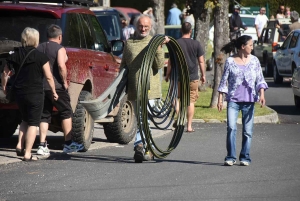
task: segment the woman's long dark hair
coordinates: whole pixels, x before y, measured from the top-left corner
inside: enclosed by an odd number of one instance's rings
[[[236,47],[238,50],[241,49],[242,45],[246,45],[248,41],[252,39],[252,37],[247,35],[244,35],[242,36],[237,39],[235,39],[231,41],[222,47],[221,51],[225,52],[227,54],[234,51]]]

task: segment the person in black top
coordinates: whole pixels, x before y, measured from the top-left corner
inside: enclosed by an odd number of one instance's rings
[[[187,111],[187,128],[186,132],[194,132],[194,129],[192,127],[192,122],[194,114],[194,106],[199,96],[198,93],[199,78],[202,84],[206,82],[205,73],[204,52],[199,41],[191,39],[192,29],[192,25],[188,22],[184,22],[181,27],[182,37],[176,40],[181,48],[184,54],[188,67],[190,83],[190,104]],[[171,73],[171,66],[169,61],[166,77],[165,80],[168,81]],[[176,114],[179,110],[179,105],[176,105]],[[200,69],[201,77],[198,76],[199,69]]]
[[[34,161],[39,159],[37,158],[33,158],[31,152],[36,137],[37,127],[39,125],[43,107],[44,94],[43,89],[43,78],[45,77],[49,86],[52,99],[57,100],[58,96],[56,92],[53,77],[50,69],[49,60],[46,55],[40,52],[35,49],[39,43],[39,32],[35,29],[27,27],[23,31],[21,35],[21,42],[23,47],[17,48],[14,51],[7,59],[7,63],[2,74],[2,86],[5,93],[8,79],[13,80],[18,71],[20,71],[17,77],[13,87],[16,94],[16,100],[22,117],[22,121],[19,128],[19,138],[16,150],[18,156],[24,156],[23,161]],[[33,48],[34,50],[29,55],[21,68],[20,65],[25,57]],[[24,142],[25,144],[25,152],[24,149]]]
[[[230,41],[234,39],[237,39],[240,35],[240,28],[244,28],[242,29],[247,30],[247,26],[246,28],[243,23],[239,14],[240,12],[240,8],[239,6],[235,6],[234,8],[234,12],[232,14],[229,19],[230,36]]]
[[[44,87],[45,93],[44,106],[39,130],[40,134],[40,144],[38,148],[37,154],[46,156],[50,156],[50,152],[47,146],[46,136],[51,118],[52,114],[53,106],[57,109],[59,113],[64,134],[65,138],[65,144],[63,150],[64,153],[76,152],[83,149],[83,145],[72,141],[71,137],[72,127],[72,121],[73,111],[70,102],[70,97],[68,92],[67,73],[66,63],[68,59],[67,57],[66,50],[63,46],[59,45],[62,43],[62,32],[61,28],[57,25],[52,24],[48,27],[47,32],[48,42],[41,43],[36,49],[44,53],[48,56],[52,74],[53,74],[55,83],[55,87],[56,91],[60,98],[54,102],[51,96],[51,92],[48,84],[44,80]]]

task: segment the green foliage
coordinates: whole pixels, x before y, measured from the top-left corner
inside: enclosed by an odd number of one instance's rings
[[[258,7],[266,6],[268,2],[268,5],[270,10],[269,14],[271,15],[267,17],[269,17],[272,15],[276,16],[277,10],[279,6],[280,5],[289,6],[291,9],[291,11],[297,10],[295,11],[300,12],[300,4],[299,0],[241,0],[241,5],[246,6],[260,6]]]

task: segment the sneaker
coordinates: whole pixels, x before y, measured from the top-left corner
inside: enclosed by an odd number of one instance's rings
[[[84,149],[84,148],[83,144],[78,144],[78,143],[73,141],[70,145],[66,145],[66,144],[64,145],[63,152],[66,153],[77,152]]]
[[[50,155],[50,151],[47,146],[47,144],[44,148],[44,146],[38,146],[37,154],[40,155],[45,156],[49,156]]]
[[[148,151],[146,151],[143,158],[144,161],[149,161],[154,160],[154,156],[153,156],[152,152]]]
[[[134,151],[135,151],[134,158],[135,162],[138,163],[142,163],[144,159],[144,151],[143,144],[137,144],[139,145],[135,146]]]
[[[240,164],[240,166],[249,166],[250,163],[246,161],[241,161]]]
[[[227,166],[231,166],[237,162],[232,160],[228,160],[224,162],[224,165]]]

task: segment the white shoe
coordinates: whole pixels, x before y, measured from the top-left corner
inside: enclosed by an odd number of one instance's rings
[[[231,166],[237,162],[232,160],[228,160],[224,162],[224,165],[227,166]]]
[[[246,161],[241,161],[240,164],[242,166],[249,166],[250,163]]]
[[[46,147],[42,146],[39,146],[37,152],[38,155],[49,156],[50,155],[50,151],[46,145]]]

